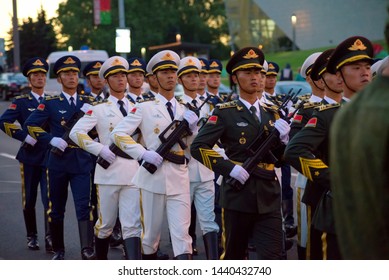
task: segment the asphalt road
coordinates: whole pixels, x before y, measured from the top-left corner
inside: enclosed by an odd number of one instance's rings
[[[53,255],[45,253],[44,246],[44,214],[39,192],[36,206],[38,233],[38,237],[42,248],[38,251],[32,251],[27,248],[26,243],[26,233],[24,225],[22,210],[20,170],[19,169],[19,162],[15,160],[15,156],[20,146],[20,142],[9,137],[4,133],[0,131],[0,260],[50,260]],[[71,192],[69,187],[69,194],[65,216],[65,259],[70,260],[81,260],[77,222]],[[165,221],[160,246],[162,251],[169,254],[170,259],[174,258],[169,237],[166,219]],[[199,255],[194,257],[194,259],[206,259],[200,230],[197,224],[197,240]],[[122,249],[119,247],[110,249],[108,258],[114,260],[118,260],[122,259]],[[292,249],[288,251],[288,259],[297,259],[295,244]],[[0,115],[4,112],[10,103],[2,101],[0,104]],[[254,254],[250,254],[250,259],[255,258]],[[294,182],[295,177],[292,177],[292,182]]]

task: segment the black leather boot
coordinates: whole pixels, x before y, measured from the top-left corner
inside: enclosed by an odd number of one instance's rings
[[[24,218],[27,234],[27,245],[30,250],[40,250],[37,236],[37,232],[36,219],[35,209],[24,209],[23,212]]]
[[[122,243],[123,245],[123,241],[121,229],[121,224],[119,218],[117,218],[112,234],[111,233],[110,247],[116,247],[121,245]]]
[[[210,232],[203,235],[203,239],[205,248],[206,254],[208,260],[216,260],[219,258],[218,251],[218,239],[217,232]]]
[[[93,240],[94,236],[93,231],[93,221],[85,220],[87,221],[78,221],[79,232],[81,248],[81,258],[84,260],[92,260],[96,259],[96,256],[94,252],[93,245]]]
[[[44,218],[45,236],[45,247],[46,253],[50,253],[50,254],[54,252],[53,249],[51,233],[48,221],[47,209],[46,211],[45,209],[44,214]]]
[[[152,253],[154,254],[142,254],[142,260],[157,260],[157,253]]]
[[[182,254],[177,256],[173,259],[180,260],[193,260],[192,254]]]
[[[95,236],[95,249],[96,259],[99,260],[106,260],[109,258],[107,258],[109,247],[110,237],[109,237],[102,239]]]
[[[124,244],[125,258],[128,260],[140,260],[142,259],[141,248],[141,241],[139,237],[132,237],[124,240]]]
[[[52,260],[64,260],[65,251],[64,246],[64,222],[62,221],[56,222],[49,222],[49,226],[51,234],[52,239],[52,243],[54,254]]]

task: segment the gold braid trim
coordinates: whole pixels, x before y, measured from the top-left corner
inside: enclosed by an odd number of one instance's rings
[[[310,168],[321,169],[328,168],[328,166],[321,161],[323,160],[317,159],[310,159],[299,157],[300,161],[303,175],[307,177],[308,179],[312,181],[312,176]]]
[[[202,162],[205,166],[211,170],[213,170],[212,167],[211,161],[210,157],[217,158],[222,158],[222,156],[218,153],[215,151],[211,149],[206,149],[200,148],[199,150],[202,158]]]
[[[35,139],[37,139],[37,136],[39,136],[39,133],[45,133],[47,132],[40,127],[30,126],[28,126],[28,131],[31,136]]]
[[[77,138],[79,147],[85,150],[86,150],[86,145],[88,145],[88,142],[93,141],[87,134],[79,133],[77,133]]]
[[[15,133],[15,131],[20,130],[21,130],[21,127],[17,125],[12,123],[13,124],[9,123],[4,123],[4,125],[5,131],[8,136],[12,137],[13,133]]]
[[[120,149],[124,151],[126,149],[126,145],[135,144],[137,144],[137,142],[133,140],[134,139],[130,136],[120,136],[115,134],[114,139],[115,139],[115,143]]]

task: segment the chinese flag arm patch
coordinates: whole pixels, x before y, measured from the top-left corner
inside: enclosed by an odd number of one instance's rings
[[[130,112],[131,114],[135,114],[137,109],[136,108],[135,106]]]
[[[39,106],[37,108],[38,110],[43,111],[45,107],[45,105],[43,104],[39,104]]]
[[[85,114],[89,116],[91,116],[93,112],[92,110],[88,110]]]
[[[213,115],[214,116],[210,116],[207,122],[209,124],[216,124],[218,119],[218,117]]]
[[[318,118],[314,117],[310,119],[307,123],[305,127],[316,127],[317,123],[317,119]]]
[[[292,122],[295,123],[301,123],[302,122],[303,116],[298,114],[296,114],[293,119]]]
[[[13,103],[9,105],[8,109],[15,110],[16,110],[17,106],[17,105]]]

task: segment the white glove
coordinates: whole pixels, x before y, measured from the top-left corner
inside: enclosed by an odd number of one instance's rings
[[[280,140],[285,144],[287,144],[289,140],[289,137],[290,127],[287,121],[286,121],[282,119],[277,119],[274,125],[275,127],[279,132],[280,134]]]
[[[114,161],[116,157],[116,155],[108,148],[110,147],[105,145],[102,149],[99,154],[99,156],[105,160],[110,164],[112,164]]]
[[[162,164],[163,160],[163,159],[158,153],[154,151],[150,151],[146,150],[142,156],[141,158],[145,161],[158,167],[159,166]]]
[[[229,175],[233,178],[237,180],[243,185],[248,179],[250,175],[248,173],[243,167],[239,165],[235,165],[233,169],[232,170]]]
[[[37,143],[37,140],[32,137],[29,135],[27,135],[24,141],[30,145],[33,146]]]
[[[191,131],[195,131],[197,127],[197,123],[199,118],[193,111],[189,110],[188,110],[184,113],[183,117],[188,123]]]
[[[81,106],[80,110],[85,113],[90,110],[93,106],[91,104],[85,103],[84,103],[82,107]]]
[[[68,145],[66,141],[59,137],[53,137],[50,142],[50,143],[52,146],[57,148],[61,150],[62,151],[64,151]]]

